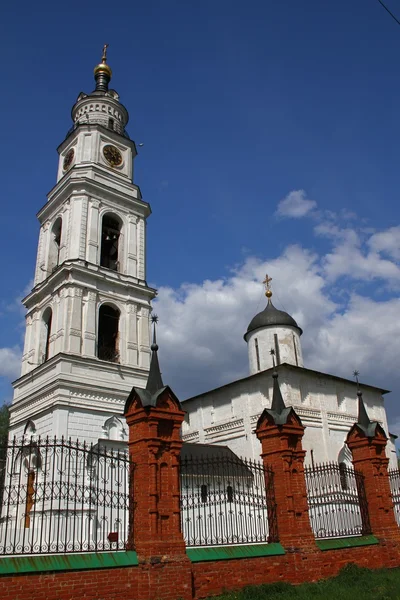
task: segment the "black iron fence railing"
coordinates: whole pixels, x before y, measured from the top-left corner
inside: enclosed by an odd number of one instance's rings
[[[28,441],[14,441],[3,448],[4,463],[0,476],[0,554],[28,554],[100,551],[125,549],[128,536],[128,521],[129,479],[133,474],[126,451],[104,448],[100,444],[92,445],[66,440],[32,438]]]
[[[274,542],[278,540],[275,497],[274,492],[274,475],[272,469],[266,468],[260,463],[251,460],[235,458],[231,456],[220,457],[186,457],[181,459],[181,521],[183,533],[187,546],[204,546]]]
[[[305,473],[311,526],[316,538],[329,538],[365,535],[371,533],[368,509],[364,485],[364,475],[343,463],[326,463],[305,467]]]
[[[394,511],[396,520],[398,525],[400,526],[400,473],[399,469],[390,469],[389,472],[389,479],[394,507]]]

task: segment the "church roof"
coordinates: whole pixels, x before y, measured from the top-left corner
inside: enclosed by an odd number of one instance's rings
[[[282,363],[276,367],[277,371],[290,370],[299,372],[301,371],[312,376],[323,377],[356,385],[353,379],[349,379],[330,374],[325,373],[303,367],[299,367],[288,363]],[[202,397],[221,389],[241,384],[246,381],[254,378],[264,378],[272,373],[273,368],[270,368],[228,383],[222,386],[217,387],[181,401],[182,403],[191,401],[197,398]],[[363,383],[361,387],[378,391],[383,395],[391,392],[389,390]]]
[[[203,444],[183,442],[180,455],[183,465],[183,473],[186,475],[209,475],[213,464],[215,467],[215,475],[219,475],[226,465],[232,464],[233,471],[228,469],[226,471],[226,477],[238,476],[247,477],[254,477],[247,461],[240,458],[227,446],[215,444]],[[220,469],[217,466],[219,463]]]
[[[266,308],[255,316],[251,321],[244,337],[246,338],[247,334],[257,329],[266,327],[277,326],[288,326],[297,328],[302,335],[302,330],[294,319],[286,312],[276,309],[269,297]]]

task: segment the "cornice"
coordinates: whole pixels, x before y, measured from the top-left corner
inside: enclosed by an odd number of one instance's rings
[[[148,203],[141,199],[140,188],[130,181],[127,181],[115,174],[110,175],[107,171],[100,166],[93,163],[74,166],[50,191],[47,196],[49,201],[37,212],[37,218],[42,221],[49,217],[59,203],[63,202],[65,198],[74,195],[94,195],[96,199],[112,201],[114,199],[128,211],[132,209],[132,204],[142,218],[147,218],[151,213],[151,209]],[[80,171],[86,173],[91,172],[105,177],[108,182],[104,183],[80,173]],[[115,181],[128,190],[137,192],[138,198],[134,195],[115,188]]]
[[[91,375],[95,369],[103,373],[117,373],[121,377],[123,381],[127,378],[133,379],[147,379],[149,369],[137,366],[131,366],[105,361],[92,357],[84,357],[72,354],[62,353],[58,353],[47,361],[15,380],[12,384],[15,388],[22,387],[33,379],[45,376],[47,372],[54,371],[60,363],[66,363],[70,365],[92,369]],[[51,384],[44,381],[40,385],[40,389],[36,391],[32,391],[31,396],[26,397],[24,400],[36,395],[44,390],[60,388],[60,383],[70,388],[103,392],[105,387],[101,384],[97,385],[93,382],[87,383],[81,381],[77,382],[76,377],[71,372],[61,371],[55,373],[51,373]],[[116,382],[112,381],[114,387]],[[132,384],[128,383],[128,388]],[[23,401],[18,399],[17,402]]]
[[[23,298],[22,302],[28,309],[42,301],[47,296],[52,296],[60,290],[70,287],[91,287],[91,291],[98,293],[98,282],[106,279],[111,284],[127,295],[131,297],[133,290],[140,296],[146,296],[149,301],[155,297],[158,292],[153,288],[148,287],[146,282],[133,276],[110,270],[93,263],[80,259],[64,261],[48,278],[34,287],[30,294]],[[79,275],[81,276],[80,280],[74,280],[70,278]],[[135,301],[140,302],[140,298],[135,298]],[[142,304],[146,307],[146,302]]]

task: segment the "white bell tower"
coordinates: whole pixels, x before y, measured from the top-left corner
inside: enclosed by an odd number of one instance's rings
[[[146,220],[151,212],[150,206],[141,197],[140,189],[133,182],[133,161],[137,153],[135,144],[125,131],[129,116],[116,91],[107,88],[112,74],[107,62],[105,45],[101,63],[94,69],[96,88],[91,94],[81,93],[72,109],[73,126],[58,149],[59,161],[56,185],[48,195],[48,200],[38,214],[40,230],[34,286],[31,292],[23,301],[27,310],[25,342],[21,376],[14,384],[15,393],[11,411],[11,435],[22,436],[27,427],[37,435],[77,438],[95,442],[110,435],[108,424],[112,423],[112,436],[116,435],[116,423],[120,422],[118,439],[125,440],[125,430],[118,416],[122,414],[124,403],[133,386],[145,388],[147,380],[150,360],[149,315],[156,291],[147,286],[145,257],[146,237]]]

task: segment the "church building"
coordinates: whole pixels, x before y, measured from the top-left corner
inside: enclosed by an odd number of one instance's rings
[[[306,451],[306,463],[331,461],[351,464],[351,454],[344,442],[353,423],[357,421],[358,407],[357,390],[361,389],[363,399],[370,419],[379,422],[389,437],[387,451],[391,468],[397,467],[397,459],[394,441],[396,436],[389,434],[383,396],[389,391],[333,375],[318,372],[304,367],[301,344],[302,329],[289,314],[276,308],[272,303],[271,278],[265,278],[267,306],[251,320],[244,337],[247,344],[250,375],[186,400],[183,405],[187,413],[183,428],[183,439],[190,443],[225,444],[239,456],[255,459],[260,456],[261,446],[254,433],[262,409],[271,407],[273,391],[273,371],[278,371],[280,388],[285,406],[293,406],[306,429],[303,440],[303,447]]]
[[[112,73],[107,61],[107,49],[105,45],[101,63],[94,68],[95,88],[91,93],[80,93],[72,109],[73,125],[58,148],[59,158],[56,183],[38,214],[40,229],[34,286],[23,302],[27,310],[25,339],[21,375],[14,383],[14,398],[10,411],[10,436],[71,438],[95,444],[126,446],[127,431],[123,415],[125,402],[133,388],[145,389],[148,381],[151,351],[149,318],[156,291],[146,283],[146,220],[152,211],[133,179],[133,163],[138,150],[126,131],[129,116],[116,91],[109,88]],[[271,406],[275,360],[285,406],[293,406],[306,428],[303,442],[308,461],[350,461],[349,451],[344,443],[348,431],[357,419],[357,382],[304,368],[301,345],[302,329],[290,315],[275,308],[271,299],[270,279],[266,277],[267,307],[252,319],[244,336],[248,348],[250,376],[186,400],[183,405],[187,413],[182,434],[185,442],[224,445],[238,455],[252,459],[260,457],[261,445],[253,433],[262,410]],[[361,388],[369,418],[379,422],[388,435],[388,427],[383,397],[388,391],[362,383]],[[388,451],[391,466],[396,466],[395,448],[392,439]]]

